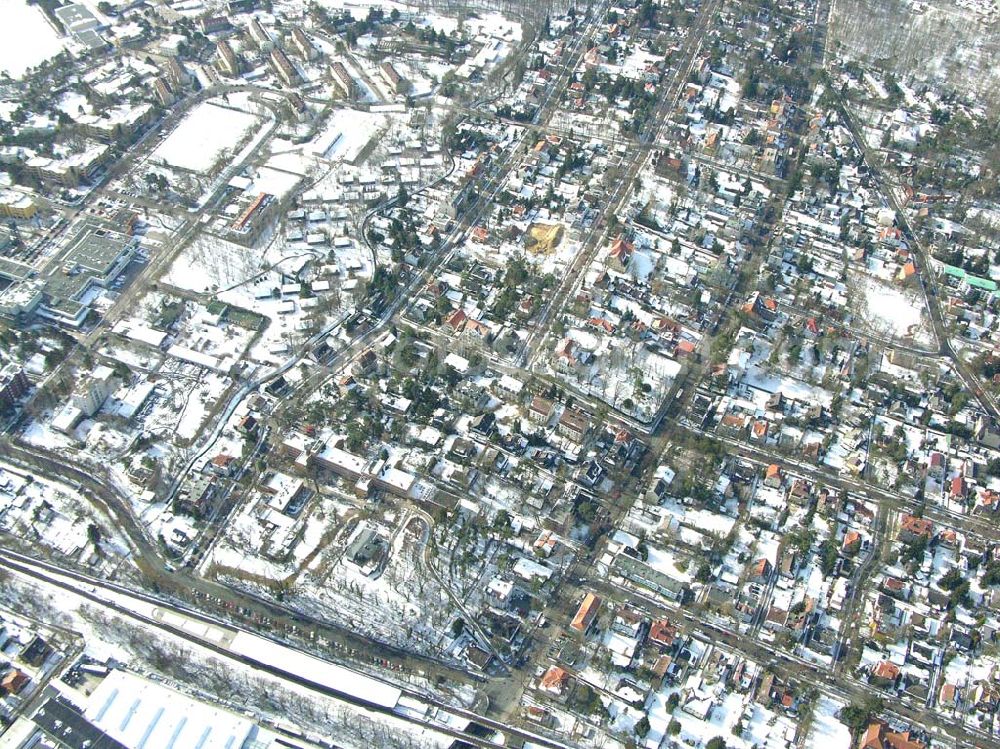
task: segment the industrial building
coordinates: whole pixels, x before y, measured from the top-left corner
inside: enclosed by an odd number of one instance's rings
[[[40,316],[74,327],[82,325],[94,298],[101,289],[107,289],[124,271],[134,257],[138,247],[137,239],[95,223],[86,223],[72,238],[60,261],[60,266],[44,277],[44,297],[37,311]]]

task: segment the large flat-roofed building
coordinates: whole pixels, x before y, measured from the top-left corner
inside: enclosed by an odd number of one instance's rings
[[[19,720],[19,729],[8,745],[13,749],[31,749],[38,747],[58,746],[62,749],[129,749],[124,745],[116,740],[88,720],[78,708],[63,697],[57,696],[48,699],[31,719],[33,726]],[[4,740],[9,739],[5,732]]]
[[[37,312],[43,298],[43,282],[38,278],[26,279],[20,281],[0,290],[0,317],[4,317],[15,321],[28,318]],[[10,278],[4,270],[3,259],[0,257],[0,279]]]
[[[99,28],[101,24],[91,11],[84,5],[80,3],[73,3],[55,9],[55,14],[66,29],[72,33],[76,33],[85,30],[90,30]]]
[[[32,218],[37,212],[37,206],[33,196],[25,191],[13,189],[1,189],[0,194],[0,216],[9,218],[28,219]]]
[[[112,156],[109,145],[90,142],[84,150],[53,158],[35,155],[27,159],[23,164],[26,170],[40,179],[49,182],[54,182],[69,187],[75,187],[84,182],[93,181],[101,169]]]
[[[99,32],[103,27],[101,22],[84,3],[72,3],[58,8],[53,11],[68,33],[72,35],[76,41],[89,50],[100,49],[108,45]]]
[[[84,3],[71,3],[55,9],[54,13],[67,31],[71,34],[82,44],[90,48],[95,48],[104,44],[98,33],[104,27],[101,22]],[[98,38],[99,43],[92,42],[90,34]]]
[[[112,670],[90,695],[84,714],[87,721],[129,749],[160,747],[211,749],[241,749],[254,743],[255,725],[244,716],[192,698],[159,684],[120,670]]]
[[[32,268],[28,265],[12,258],[0,256],[0,280],[18,283],[27,279],[32,274]],[[9,234],[6,230],[0,228],[0,245],[3,245]]]
[[[90,304],[99,291],[108,287],[124,271],[135,255],[138,245],[137,239],[100,225],[87,223],[75,234],[62,258],[60,266],[44,276],[44,298],[38,309],[38,314],[54,321],[76,327],[82,324],[90,308]]]
[[[134,138],[142,128],[153,119],[155,112],[151,104],[145,103],[134,105],[123,105],[104,109],[98,114],[83,115],[77,118],[77,125],[84,134],[105,142],[110,142],[123,137],[129,139]]]

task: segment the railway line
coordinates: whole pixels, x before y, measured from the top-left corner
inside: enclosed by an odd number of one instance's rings
[[[0,567],[70,593],[112,612],[203,648],[255,670],[352,706],[406,722],[485,749],[496,747],[497,743],[469,731],[455,728],[453,724],[467,721],[548,749],[568,749],[574,745],[502,723],[467,709],[448,704],[426,693],[390,683],[292,648],[280,641],[146,594],[140,593],[73,571],[69,571],[6,549],[0,549]]]

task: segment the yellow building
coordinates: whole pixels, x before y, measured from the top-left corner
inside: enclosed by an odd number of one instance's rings
[[[26,219],[32,218],[37,213],[37,206],[32,196],[21,191],[8,189],[0,191],[0,216],[9,218]]]

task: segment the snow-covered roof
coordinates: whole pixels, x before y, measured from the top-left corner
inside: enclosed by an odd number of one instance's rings
[[[203,749],[227,749],[244,745],[254,724],[243,717],[204,703],[193,700],[183,695],[124,671],[114,670],[100,683],[91,696],[85,712],[86,717],[107,733],[127,746],[142,746],[153,749],[175,746],[197,746]]]

